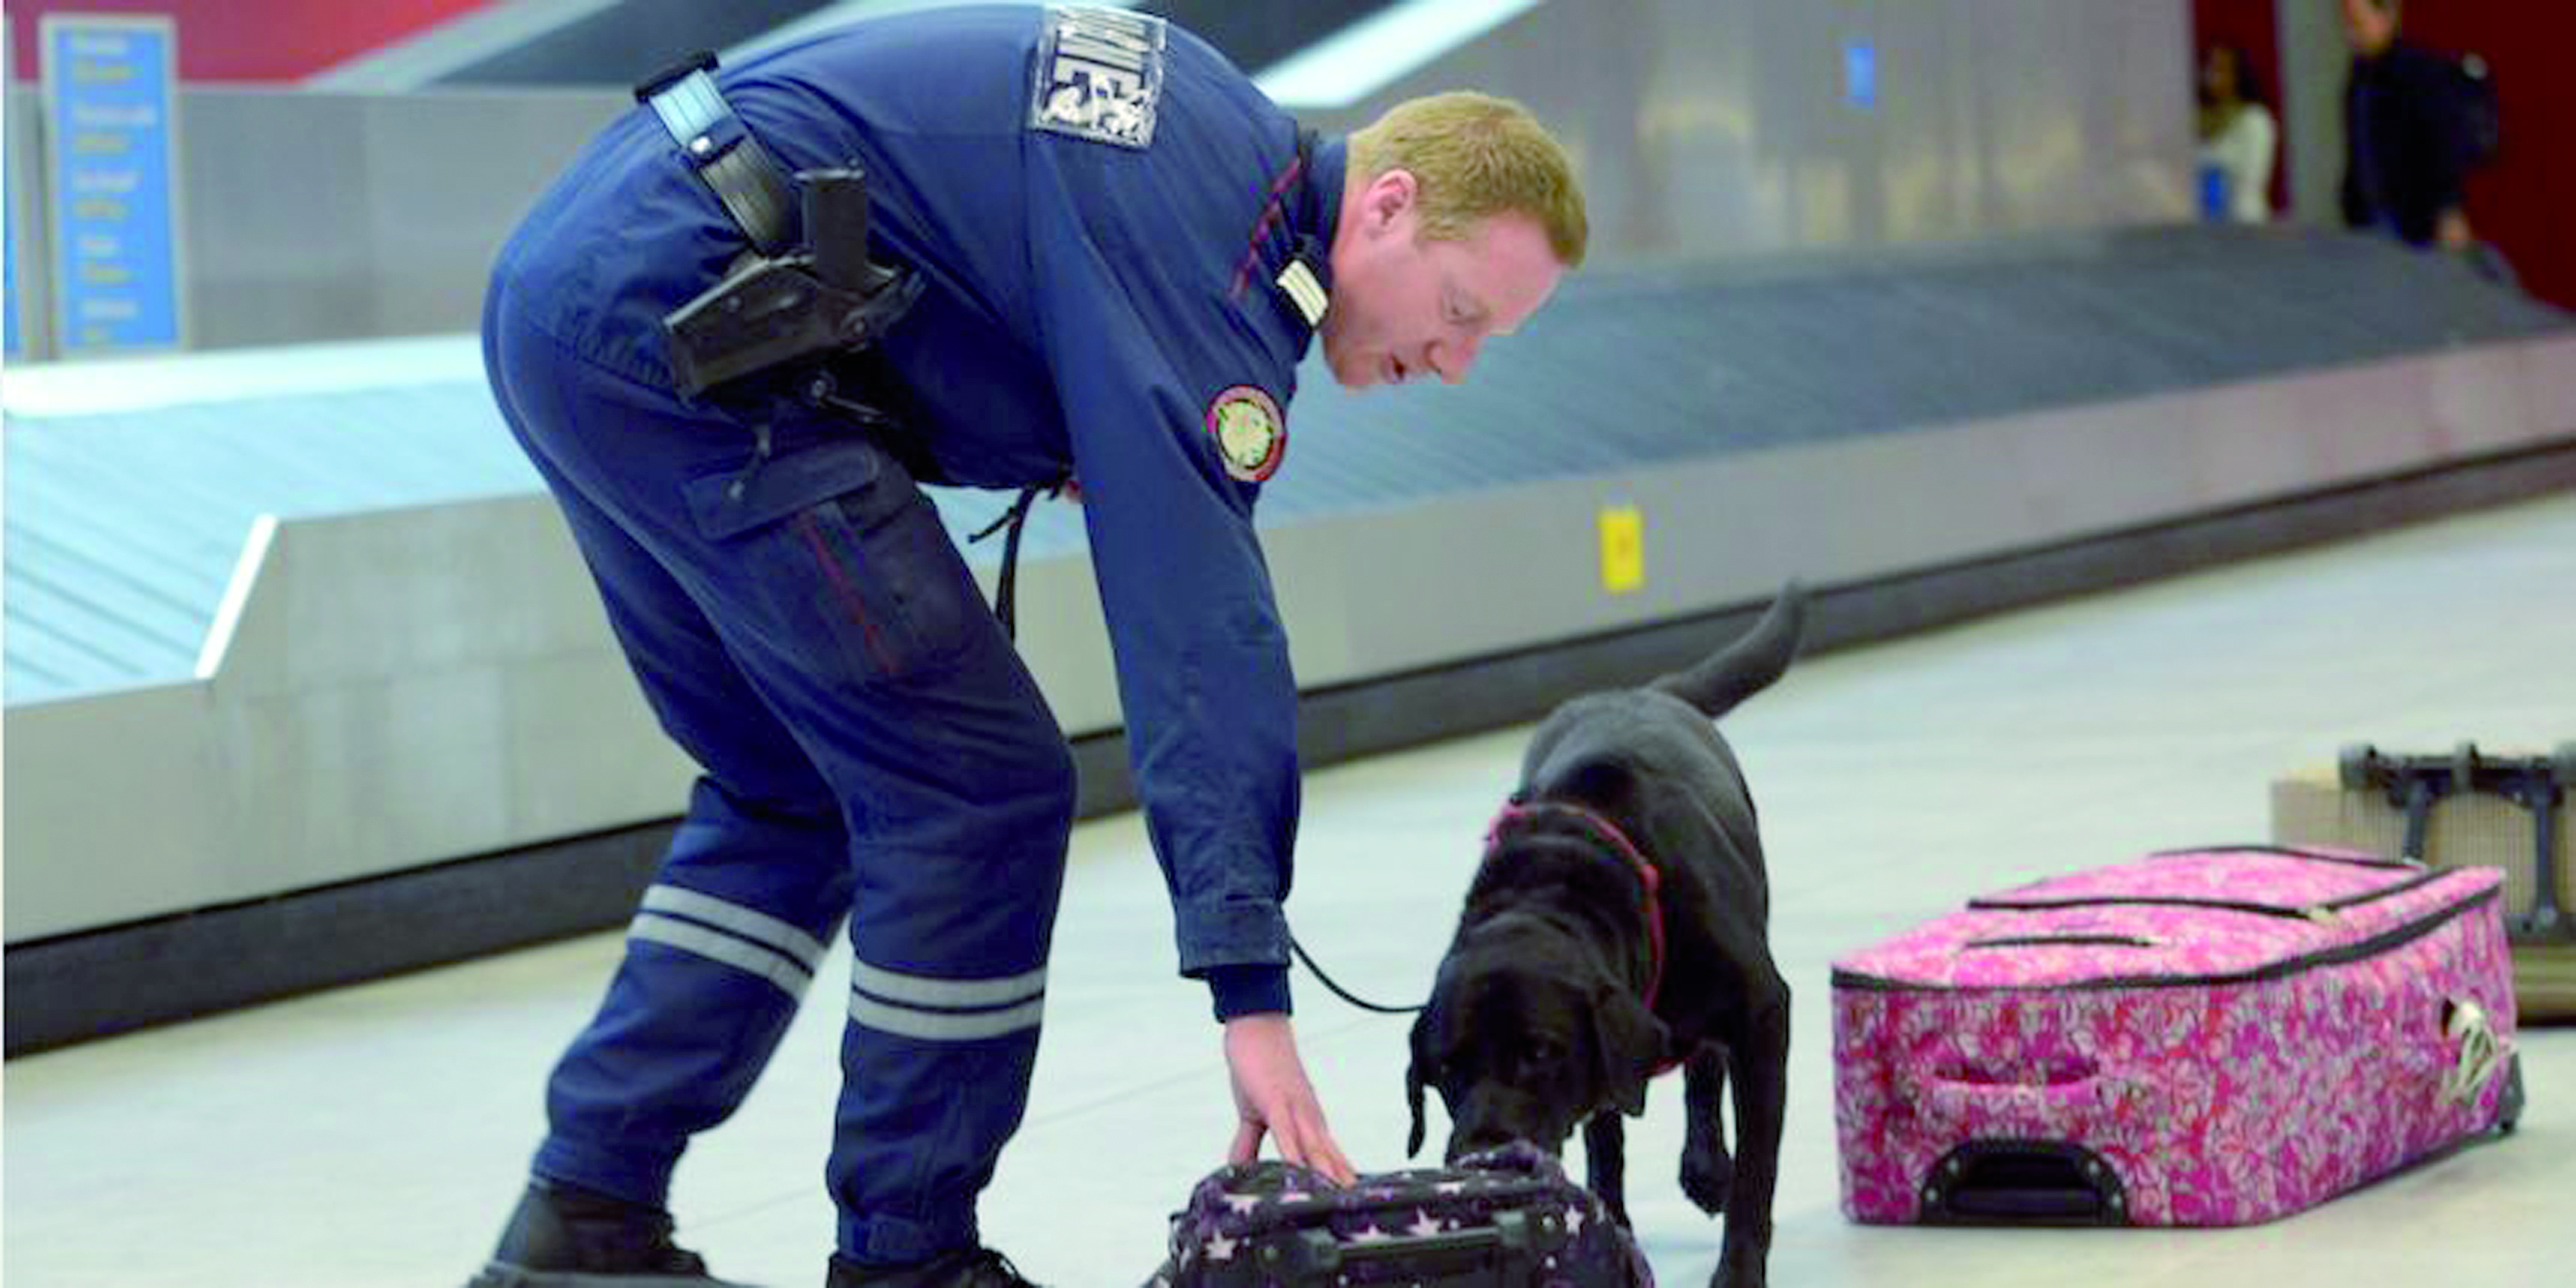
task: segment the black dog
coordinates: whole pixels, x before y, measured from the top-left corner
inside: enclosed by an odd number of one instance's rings
[[[1694,667],[1639,689],[1584,696],[1559,707],[1536,732],[1519,787],[1497,822],[1426,1008],[1412,1030],[1410,1153],[1423,1144],[1423,1087],[1437,1088],[1452,1120],[1447,1158],[1521,1138],[1556,1152],[1582,1123],[1590,1186],[1624,1225],[1622,1113],[1642,1113],[1647,1080],[1676,1064],[1684,1069],[1688,1135],[1679,1173],[1683,1190],[1704,1212],[1726,1214],[1723,1250],[1714,1285],[1748,1288],[1764,1283],[1785,1096],[1791,994],[1767,951],[1767,884],[1753,805],[1734,758],[1712,721],[1780,677],[1794,657],[1803,628],[1804,592],[1792,583],[1744,639]],[[1718,1102],[1731,1071],[1740,1153],[1730,1161]]]

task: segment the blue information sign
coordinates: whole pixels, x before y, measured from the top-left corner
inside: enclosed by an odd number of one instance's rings
[[[0,231],[0,257],[5,257],[5,292],[5,349],[0,349],[8,358],[22,357],[18,315],[20,306],[15,273],[15,253],[18,242],[17,213],[17,200],[15,168],[7,169],[7,190],[5,196],[5,231]]]
[[[1846,44],[1844,53],[1845,75],[1847,100],[1853,105],[1864,108],[1875,108],[1877,101],[1877,62],[1874,44],[1866,41],[1854,41]]]
[[[5,308],[5,356],[12,359],[26,356],[20,332],[21,301],[15,271],[16,251],[19,244],[18,206],[20,189],[17,167],[26,163],[16,142],[20,132],[14,121],[5,121],[0,132],[7,137],[0,144],[0,161],[5,164],[5,193],[0,193],[0,202],[5,202],[5,230],[0,230],[0,276],[5,276],[5,302],[0,302],[0,308]],[[14,87],[15,79],[6,23],[0,23],[0,84]]]
[[[42,26],[57,343],[64,355],[178,347],[184,342],[175,181],[175,33],[168,19],[47,15]]]

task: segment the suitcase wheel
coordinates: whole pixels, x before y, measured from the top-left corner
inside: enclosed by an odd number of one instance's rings
[[[2516,1130],[2525,1102],[2525,1090],[2518,1053],[2509,1057],[2507,1078],[2504,1091],[2500,1097],[2496,1127],[2500,1134],[2511,1134]]]

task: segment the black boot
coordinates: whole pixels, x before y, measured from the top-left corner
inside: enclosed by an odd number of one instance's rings
[[[896,1267],[863,1267],[833,1257],[826,1288],[1037,1288],[1018,1273],[1005,1256],[989,1249],[969,1248],[915,1265]]]
[[[491,1262],[466,1288],[744,1288],[710,1276],[701,1257],[676,1247],[670,1239],[675,1224],[666,1211],[539,1179],[530,1185],[505,1230]]]

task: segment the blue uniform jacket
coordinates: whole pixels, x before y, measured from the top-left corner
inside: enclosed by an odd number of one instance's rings
[[[911,390],[934,463],[955,484],[1004,488],[1077,477],[1142,805],[1174,901],[1181,970],[1212,979],[1223,1012],[1286,1006],[1284,900],[1298,808],[1294,679],[1252,515],[1259,485],[1286,445],[1285,411],[1312,327],[1273,280],[1305,240],[1320,277],[1337,216],[1345,153],[1331,141],[1300,163],[1296,124],[1215,51],[1180,29],[1139,15],[999,6],[924,11],[855,25],[723,69],[718,79],[735,111],[788,171],[857,163],[870,179],[876,256],[918,270],[928,289],[882,347]],[[544,299],[536,324],[592,360],[661,388],[672,382],[658,319],[714,282],[746,242],[649,110],[619,120],[543,201],[558,217],[533,223],[510,252],[526,298]],[[1238,446],[1230,469],[1220,429]]]

